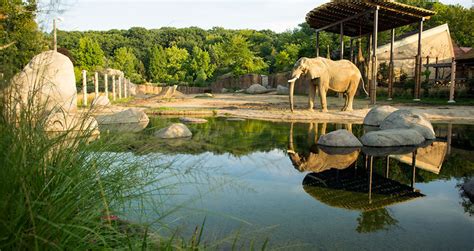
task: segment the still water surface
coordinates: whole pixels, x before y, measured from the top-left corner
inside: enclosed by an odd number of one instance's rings
[[[411,154],[392,156],[387,167],[387,157],[374,157],[372,171],[363,152],[358,151],[333,155],[327,154],[315,145],[319,135],[341,128],[349,128],[357,136],[362,136],[364,128],[360,125],[325,124],[321,123],[278,123],[253,120],[239,121],[229,121],[224,118],[209,118],[209,123],[189,125],[194,137],[186,140],[160,140],[153,137],[153,132],[178,119],[153,118],[147,129],[141,132],[132,134],[126,149],[139,160],[152,159],[155,163],[166,163],[179,175],[170,179],[180,184],[166,200],[166,205],[171,208],[177,206],[181,207],[164,221],[181,229],[180,234],[188,235],[206,219],[204,230],[205,240],[212,241],[233,238],[238,231],[240,241],[248,244],[253,240],[262,244],[268,237],[271,248],[298,249],[372,249],[427,249],[474,250],[474,207],[469,199],[462,194],[460,187],[468,178],[474,176],[474,126],[435,124],[435,131],[441,142],[432,143],[424,150],[417,150],[417,165],[414,170],[410,164]],[[152,210],[148,216],[155,218]]]

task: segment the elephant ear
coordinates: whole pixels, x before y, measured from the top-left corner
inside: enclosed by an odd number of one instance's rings
[[[325,64],[319,60],[315,60],[309,65],[307,74],[313,79],[320,78],[323,73],[325,70]]]

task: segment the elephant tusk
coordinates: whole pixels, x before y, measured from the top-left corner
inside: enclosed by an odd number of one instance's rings
[[[299,77],[296,77],[287,81],[290,83],[296,81],[298,78]]]

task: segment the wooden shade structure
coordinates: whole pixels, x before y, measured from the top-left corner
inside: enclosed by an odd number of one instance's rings
[[[430,18],[435,12],[428,10],[396,2],[392,0],[334,0],[310,11],[306,16],[306,22],[317,31],[316,37],[317,43],[316,56],[319,56],[319,31],[325,31],[340,34],[340,42],[341,46],[340,57],[343,60],[344,52],[343,36],[358,37],[369,35],[372,45],[372,51],[370,52],[371,74],[371,81],[369,87],[369,91],[371,99],[371,104],[375,104],[376,100],[377,72],[377,60],[376,56],[377,44],[377,32],[382,31],[391,30],[392,39],[391,40],[393,44],[395,34],[393,29],[413,23],[419,23],[419,34],[418,53],[416,58],[415,87],[415,100],[419,100],[420,96],[421,80],[421,33],[423,29],[423,21]],[[391,49],[389,88],[389,98],[391,98],[391,90],[393,83],[393,45]],[[352,45],[351,47],[351,59],[353,59]]]

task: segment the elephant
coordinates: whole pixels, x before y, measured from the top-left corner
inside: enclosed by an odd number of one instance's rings
[[[314,101],[316,94],[316,86],[318,86],[319,90],[322,112],[327,112],[327,105],[326,96],[329,89],[341,93],[345,93],[345,104],[341,111],[353,111],[353,100],[360,82],[362,81],[364,91],[368,95],[367,91],[365,89],[362,76],[358,68],[353,63],[348,60],[343,60],[335,61],[321,57],[311,58],[302,57],[296,62],[291,74],[291,79],[287,81],[290,83],[289,90],[289,94],[290,108],[293,113],[294,109],[294,105],[293,98],[295,81],[303,75],[306,75],[310,77],[309,91],[309,110],[313,112]]]

